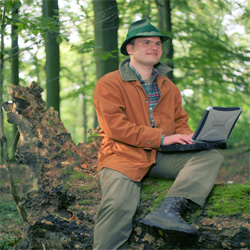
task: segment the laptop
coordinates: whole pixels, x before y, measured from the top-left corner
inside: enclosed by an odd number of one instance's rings
[[[158,150],[165,153],[172,152],[197,151],[199,150],[222,149],[227,149],[227,140],[229,137],[235,124],[237,121],[242,111],[241,107],[212,107],[207,107],[199,124],[192,138],[193,144],[173,144],[163,146]]]

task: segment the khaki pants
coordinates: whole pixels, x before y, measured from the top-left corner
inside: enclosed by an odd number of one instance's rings
[[[133,181],[123,174],[112,169],[104,168],[98,173],[100,182],[102,194],[102,198],[98,214],[94,232],[94,250],[104,250],[127,249],[127,241],[132,231],[132,220],[140,201],[140,183]],[[223,158],[221,154],[215,150],[197,152],[168,154],[157,153],[156,162],[151,168],[146,177],[165,179],[176,179],[167,195],[169,197],[183,197],[192,201],[202,206],[212,189],[220,169]]]

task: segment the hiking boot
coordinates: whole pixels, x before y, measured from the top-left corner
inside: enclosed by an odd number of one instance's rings
[[[187,223],[181,216],[189,209],[188,202],[185,198],[166,197],[162,202],[157,209],[150,213],[143,219],[138,222],[143,225],[150,234],[156,236],[156,237],[160,236],[166,240],[170,240],[173,243],[185,243],[185,244],[194,242],[198,237],[198,233],[197,229],[193,226]]]

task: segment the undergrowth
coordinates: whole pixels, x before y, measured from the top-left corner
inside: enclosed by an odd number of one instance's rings
[[[0,206],[0,218],[1,222],[0,231],[0,249],[3,250],[13,250],[18,249],[17,246],[21,239],[21,232],[18,230],[20,229],[22,224],[15,204],[10,194],[2,196],[1,195]]]

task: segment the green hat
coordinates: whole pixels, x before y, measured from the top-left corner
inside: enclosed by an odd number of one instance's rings
[[[161,41],[164,42],[169,39],[169,37],[165,35],[162,35],[158,29],[150,23],[149,19],[147,18],[133,22],[129,27],[126,39],[123,43],[120,49],[121,53],[124,55],[128,55],[126,48],[126,46],[129,42],[131,40],[134,38],[139,37],[156,37],[154,36],[160,37]]]

